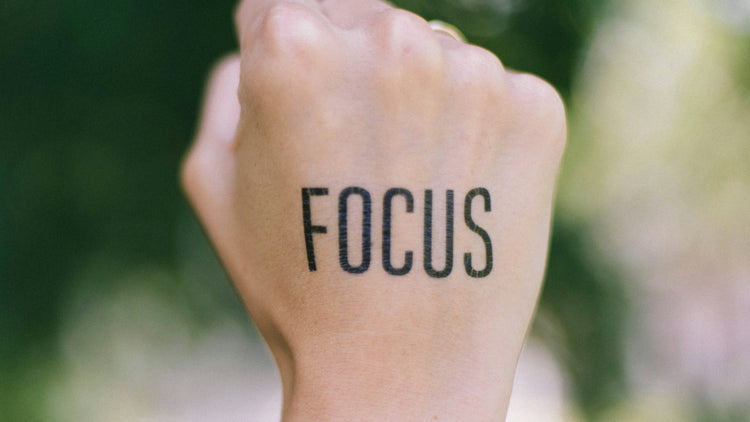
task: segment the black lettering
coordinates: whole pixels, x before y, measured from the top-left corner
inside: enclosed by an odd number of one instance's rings
[[[472,277],[478,278],[485,277],[491,272],[493,265],[492,246],[490,238],[487,232],[476,224],[471,217],[471,204],[474,197],[480,194],[484,199],[484,212],[491,212],[491,204],[489,192],[484,188],[476,188],[467,193],[465,200],[464,212],[465,222],[468,228],[479,235],[482,239],[485,245],[486,261],[485,268],[480,271],[473,269],[472,264],[472,256],[468,252],[464,254],[464,264],[466,273]]]
[[[356,187],[348,187],[342,191],[339,197],[339,259],[342,269],[348,272],[357,274],[365,272],[369,267],[370,263],[371,241],[371,198],[369,192],[362,188]],[[352,194],[361,196],[363,201],[362,252],[362,263],[357,267],[351,266],[348,259],[347,217],[347,199]]]
[[[453,190],[446,191],[446,247],[445,266],[443,270],[437,272],[432,266],[432,190],[425,190],[425,197],[424,222],[424,269],[429,276],[437,278],[443,278],[448,276],[452,272],[453,258]]]
[[[394,268],[391,263],[391,220],[392,200],[394,196],[399,195],[403,196],[406,201],[406,213],[413,213],[413,196],[408,190],[401,188],[392,188],[387,191],[383,200],[383,223],[382,232],[383,236],[382,247],[382,261],[383,267],[389,274],[396,275],[405,275],[410,271],[413,261],[413,252],[408,250],[405,254],[405,264],[400,268]]]
[[[312,225],[311,217],[310,196],[328,196],[328,188],[302,188],[303,224],[309,271],[316,271],[315,257],[313,243],[313,233],[327,233],[327,228],[323,226]]]

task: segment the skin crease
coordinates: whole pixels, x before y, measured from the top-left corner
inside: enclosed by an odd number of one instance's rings
[[[247,308],[270,347],[280,370],[284,392],[282,421],[408,421],[431,420],[499,421],[505,418],[517,359],[538,298],[545,263],[555,179],[566,138],[564,107],[554,88],[534,76],[507,71],[493,54],[432,30],[424,19],[376,0],[245,0],[236,12],[241,54],[226,59],[213,70],[197,138],[184,163],[182,174],[184,188]],[[360,275],[342,271],[338,258],[338,194],[349,185],[365,188],[372,197],[372,241],[370,269]],[[433,267],[443,269],[446,189],[454,190],[454,253],[452,273],[446,278],[430,278],[423,269],[423,219],[425,189],[433,190]],[[388,275],[381,265],[383,195],[393,186],[408,189],[414,196],[414,213],[407,213],[403,197],[393,199],[392,264],[400,268],[406,251],[413,251],[413,268],[404,276]],[[494,270],[485,278],[469,278],[463,267],[463,252],[472,252],[475,268],[484,267],[483,240],[464,225],[464,196],[475,187],[485,187],[491,195],[492,210],[485,213],[481,196],[472,201],[473,220],[487,231],[493,243]],[[308,271],[300,194],[302,187],[327,187],[328,196],[311,196],[312,224],[326,226],[328,232],[313,234],[317,272]],[[361,260],[361,199],[354,195],[349,202],[350,261],[356,266]]]

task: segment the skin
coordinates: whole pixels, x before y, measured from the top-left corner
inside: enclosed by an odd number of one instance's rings
[[[283,383],[283,421],[333,421],[504,420],[518,357],[537,301],[544,270],[555,181],[566,137],[564,108],[556,91],[538,77],[507,71],[492,53],[432,30],[424,19],[376,0],[258,0],[241,2],[236,17],[241,52],[219,63],[211,77],[198,136],[185,161],[182,176],[186,192],[246,306],[275,357]],[[338,253],[338,194],[349,185],[367,189],[372,199],[372,262],[367,272],[353,275],[341,269]],[[431,278],[423,269],[423,216],[425,189],[433,190],[433,266],[443,269],[446,189],[455,191],[454,266],[448,278]],[[402,266],[406,250],[413,251],[413,268],[404,276],[389,275],[381,264],[383,194],[392,187],[407,188],[414,196],[414,213],[407,213],[403,196],[393,200],[392,251],[394,266]],[[485,187],[491,195],[491,211],[485,212],[481,196],[472,201],[472,216],[492,239],[494,265],[488,277],[472,278],[464,271],[463,253],[471,252],[475,268],[483,268],[486,253],[481,238],[464,224],[464,196],[475,187]],[[327,187],[329,195],[311,197],[312,224],[326,226],[328,232],[313,234],[317,272],[308,270],[300,191],[306,187]],[[361,262],[361,199],[354,195],[349,201],[350,262]]]

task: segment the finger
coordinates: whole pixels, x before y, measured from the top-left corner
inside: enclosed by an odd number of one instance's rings
[[[448,36],[448,37],[461,42],[466,42],[466,38],[460,30],[453,25],[447,23],[439,20],[433,20],[429,22],[430,27],[438,34],[442,36]]]
[[[214,69],[208,83],[197,136],[193,145],[183,164],[181,177],[184,189],[207,230],[214,236],[221,236],[221,222],[227,220],[228,205],[231,191],[234,163],[234,157],[232,148],[235,131],[239,120],[240,108],[237,96],[237,89],[239,81],[239,58],[235,55],[221,61]]]
[[[351,28],[361,25],[370,20],[380,12],[394,7],[384,0],[320,0],[320,7],[323,13],[330,19],[333,24],[343,28]]]
[[[301,5],[315,12],[322,14],[318,0],[243,0],[238,5],[235,12],[235,23],[238,39],[242,48],[254,38],[248,35],[252,34],[260,21],[275,7],[281,6],[282,7],[294,4]]]
[[[467,42],[443,31],[432,28],[434,33],[436,37],[443,49],[447,51],[452,50],[460,50],[464,48],[467,44]]]
[[[216,65],[210,75],[204,100],[197,141],[214,143],[221,147],[232,143],[240,114],[240,106],[237,95],[240,71],[240,61],[239,56],[235,54],[225,58]]]

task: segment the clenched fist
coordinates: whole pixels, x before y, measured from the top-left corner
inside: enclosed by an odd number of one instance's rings
[[[199,135],[183,166],[183,183],[190,199],[250,313],[273,352],[281,374],[284,391],[283,420],[402,421],[440,420],[493,421],[504,419],[516,363],[539,291],[545,263],[555,179],[566,136],[564,110],[556,91],[536,77],[507,71],[492,53],[432,29],[424,19],[377,0],[245,0],[236,13],[241,52],[218,66],[210,83]]]

